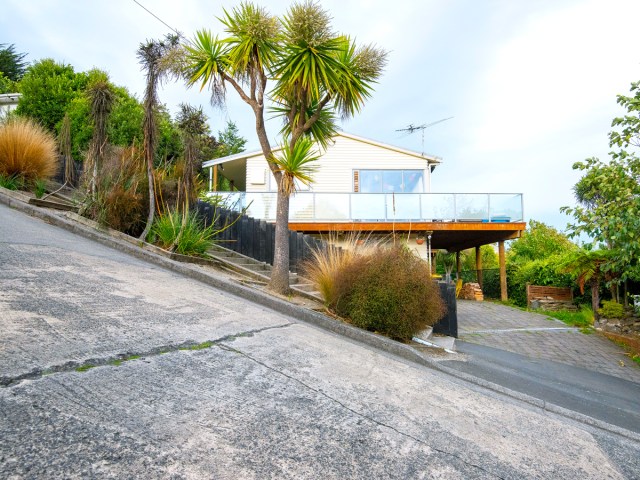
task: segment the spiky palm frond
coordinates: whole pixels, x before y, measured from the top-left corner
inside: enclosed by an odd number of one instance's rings
[[[347,37],[345,47],[338,54],[338,60],[341,66],[338,87],[333,97],[336,109],[344,119],[354,116],[360,109],[373,92],[373,84],[376,83],[386,64],[386,52],[371,45],[359,48],[351,39]]]
[[[276,99],[306,105],[330,101],[344,119],[356,114],[372,92],[372,85],[381,74],[386,62],[386,52],[371,45],[358,48],[349,37],[335,34],[331,31],[329,25],[330,17],[322,9],[318,3],[308,1],[291,8],[283,20],[284,32],[284,45],[278,61],[274,66],[273,73],[278,82],[273,92]]]
[[[340,37],[326,39],[323,43],[313,46],[309,43],[302,42],[298,43],[288,43],[284,46],[279,60],[274,67],[274,75],[279,82],[274,90],[276,98],[290,99],[297,102],[308,103],[321,100],[325,94],[331,94],[340,88],[340,83],[342,66],[338,59],[339,52],[345,48],[345,37]]]
[[[317,171],[317,166],[312,163],[318,160],[319,154],[313,150],[314,144],[310,138],[306,137],[301,137],[295,144],[292,149],[289,144],[283,147],[281,157],[273,156],[272,161],[276,166],[278,171],[282,173],[282,177],[279,188],[283,194],[290,195],[296,191],[296,181],[308,185],[313,181],[312,175]]]
[[[207,85],[211,91],[211,104],[215,106],[220,106],[224,99],[225,90],[224,85],[223,72],[228,68],[228,46],[216,36],[212,35],[209,30],[204,29],[196,32],[194,39],[188,44],[183,46],[186,52],[185,67],[185,76],[189,87],[200,82],[200,88],[201,92]]]
[[[587,250],[582,248],[568,254],[558,266],[558,271],[575,275],[581,292],[583,294],[585,285],[592,282],[599,282],[606,268],[606,264],[610,261],[614,253],[612,250]]]
[[[269,110],[275,113],[274,117],[282,117],[283,121],[283,125],[280,134],[285,138],[290,138],[294,126],[306,123],[320,108],[317,101],[303,110],[301,105],[294,109],[292,102],[283,102]],[[330,141],[337,131],[336,117],[332,109],[320,109],[318,118],[306,133],[319,145],[325,150],[328,146]]]
[[[276,59],[277,45],[280,29],[278,19],[270,14],[262,7],[249,3],[244,3],[230,12],[224,9],[224,17],[218,19],[226,26],[226,32],[232,36],[224,40],[228,47],[228,63],[231,69],[230,74],[234,76],[246,77],[252,70],[267,71]]]

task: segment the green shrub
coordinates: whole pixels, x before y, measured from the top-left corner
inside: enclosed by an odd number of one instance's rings
[[[394,246],[389,248],[378,247],[371,253],[353,256],[350,261],[340,267],[334,276],[333,297],[329,304],[338,314],[346,318],[355,325],[366,330],[375,331],[400,340],[408,340],[427,327],[435,324],[445,314],[445,307],[436,284],[430,278],[428,265],[403,246]]]
[[[150,233],[151,239],[154,243],[163,248],[169,248],[175,245],[175,251],[180,254],[189,255],[204,256],[213,243],[212,237],[216,234],[213,225],[205,227],[195,212],[189,212],[185,220],[185,226],[180,236],[181,227],[183,223],[183,214],[178,211],[175,210],[164,213],[156,217]]]
[[[623,305],[616,302],[612,300],[610,301],[604,300],[602,303],[602,308],[598,309],[598,313],[603,317],[608,319],[623,318],[624,316],[624,309]]]
[[[7,189],[12,190],[21,190],[25,188],[25,184],[23,178],[18,176],[9,176],[0,174],[0,186]]]
[[[576,284],[574,277],[569,274],[561,273],[557,271],[558,266],[562,258],[562,255],[553,255],[548,258],[510,263],[507,266],[508,296],[517,305],[523,307],[527,307],[526,292],[526,284],[545,286],[566,287],[574,288]]]
[[[56,142],[52,135],[30,119],[18,117],[13,117],[0,126],[0,175],[7,177],[20,177],[27,182],[33,182],[37,179],[45,179],[53,177],[56,173],[59,165]]]
[[[42,59],[29,66],[19,85],[22,95],[16,110],[19,115],[32,118],[49,131],[54,132],[56,124],[62,120],[66,110],[72,100],[85,88],[89,81],[89,75],[84,73],[76,73],[71,65],[58,63],[52,59]]]
[[[35,197],[39,199],[43,197],[46,192],[47,188],[46,182],[45,181],[41,179],[36,179],[33,185]]]
[[[550,311],[538,310],[537,312],[562,321],[563,322],[568,325],[579,327],[589,327],[593,325],[593,312],[588,305],[581,305],[580,310],[578,311],[568,311],[564,310],[554,311]]]

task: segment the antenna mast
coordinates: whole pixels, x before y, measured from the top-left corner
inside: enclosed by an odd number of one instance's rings
[[[448,120],[455,117],[448,117],[428,124],[424,124],[417,126],[412,125],[414,124],[409,124],[406,128],[402,129],[398,129],[395,131],[402,132],[408,132],[408,134],[412,134],[419,130],[421,131],[422,141],[422,155],[424,155],[424,130],[432,126]]]

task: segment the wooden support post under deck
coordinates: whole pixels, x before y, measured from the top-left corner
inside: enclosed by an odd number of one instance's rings
[[[501,301],[508,301],[507,287],[506,272],[506,267],[505,250],[504,241],[500,241],[498,244],[499,248],[499,257],[500,279],[500,283]]]
[[[460,251],[457,251],[456,254],[456,280],[459,280],[461,277],[461,262]]]
[[[218,171],[217,166],[214,166],[213,169],[213,191],[217,191],[218,179]]]
[[[482,263],[481,255],[480,246],[475,246],[476,265],[477,277],[477,281],[480,287],[482,288],[483,284]]]

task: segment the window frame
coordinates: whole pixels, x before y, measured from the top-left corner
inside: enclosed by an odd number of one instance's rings
[[[383,193],[387,194],[394,193],[427,193],[426,184],[426,178],[427,172],[423,169],[410,168],[398,169],[362,168],[352,169],[352,193],[362,193],[362,172],[380,172],[381,177],[380,182],[380,191],[368,192],[363,193]],[[389,191],[384,191],[384,187],[383,178],[384,172],[402,172],[402,191],[393,192]],[[421,191],[417,192],[405,192],[406,184],[405,178],[406,172],[420,172],[421,176]]]

